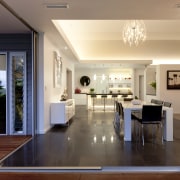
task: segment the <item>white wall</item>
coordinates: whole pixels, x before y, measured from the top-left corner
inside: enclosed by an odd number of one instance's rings
[[[172,105],[174,113],[180,113],[180,99],[179,101],[180,94],[180,90],[171,90],[167,89],[167,71],[170,70],[180,70],[180,65],[178,64],[176,65],[159,65],[157,69],[158,77],[159,78],[158,81],[159,90],[158,90],[160,99],[163,99],[161,100],[172,102]]]
[[[57,47],[44,34],[40,34],[39,43],[39,51],[38,72],[38,102],[38,116],[37,114],[38,120],[37,118],[38,124],[38,132],[36,132],[40,134],[44,133],[51,128],[50,119],[50,103],[59,101],[63,92],[66,87],[66,72],[67,68],[72,71],[72,75],[74,78],[74,65],[70,59],[68,59],[63,52],[59,51],[58,47]],[[62,86],[59,88],[55,88],[54,83],[54,52],[55,52],[61,56],[63,65],[62,66]],[[72,83],[72,86],[74,90],[74,83]]]
[[[180,90],[171,90],[167,89],[167,71],[170,70],[180,70],[180,65],[178,64],[171,65],[167,64],[163,64],[165,65],[157,65],[156,68],[156,80],[157,84],[156,91],[156,96],[148,95],[146,95],[146,101],[149,102],[152,100],[150,99],[159,99],[165,101],[171,102],[172,104],[173,109],[173,113],[178,114],[180,113],[180,103],[179,99],[180,95]]]
[[[105,69],[100,68],[99,70],[98,68],[92,69],[86,69],[78,68],[76,69],[75,70],[75,87],[79,88],[84,92],[89,92],[89,88],[91,88],[92,87],[96,89],[96,86],[93,79],[93,75],[95,74],[101,76],[102,76],[103,72],[105,75],[109,75],[111,73],[120,73],[127,72],[127,70],[121,69],[120,68],[118,69],[108,68],[110,69],[103,68]],[[130,70],[132,74],[132,91],[134,96],[138,96],[139,98],[139,76],[144,76],[144,72],[145,68],[137,68],[133,69],[130,69]],[[91,80],[91,84],[87,87],[83,87],[80,83],[79,81],[81,76],[82,76],[85,75],[89,76]],[[106,88],[103,88],[104,92],[106,91]],[[102,83],[101,85],[99,80],[99,84],[101,87]],[[99,93],[101,93],[100,91]]]
[[[76,69],[75,70],[75,88],[80,88],[82,92],[89,92],[90,87],[91,88],[95,88],[95,92],[98,93],[103,93],[101,92],[107,93],[105,92],[109,93],[109,88],[108,84],[109,78],[108,76],[113,73],[116,74],[128,74],[128,73],[132,74],[132,78],[133,80],[134,74],[132,69],[122,69],[104,68],[78,68]],[[80,84],[80,78],[83,76],[89,76],[91,80],[91,82],[89,86],[85,87]],[[106,78],[103,82],[102,79],[102,75],[103,73],[106,77]],[[93,78],[94,74],[96,74],[97,78],[97,79],[95,82]],[[132,86],[134,82],[132,80],[132,84]],[[132,89],[134,89],[133,87]]]

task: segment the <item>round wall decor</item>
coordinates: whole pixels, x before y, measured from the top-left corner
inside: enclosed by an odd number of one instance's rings
[[[80,84],[83,86],[88,86],[90,83],[90,78],[87,76],[82,76],[80,79]]]

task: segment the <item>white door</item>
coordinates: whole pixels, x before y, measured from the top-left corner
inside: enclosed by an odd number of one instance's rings
[[[71,99],[72,97],[72,71],[68,69],[67,69],[66,73],[67,79],[67,89],[68,99]]]

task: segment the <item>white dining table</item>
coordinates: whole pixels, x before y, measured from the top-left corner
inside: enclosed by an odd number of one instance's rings
[[[146,104],[153,104],[151,103],[141,102],[141,104],[135,105],[131,103],[133,102],[127,102],[123,101],[121,102],[123,107],[124,113],[124,141],[131,141],[132,137],[131,122],[131,112],[137,110],[142,110],[143,105]],[[163,136],[165,141],[173,141],[173,108],[171,107],[167,107],[163,106],[163,115],[165,119],[164,121],[163,134],[164,132]]]

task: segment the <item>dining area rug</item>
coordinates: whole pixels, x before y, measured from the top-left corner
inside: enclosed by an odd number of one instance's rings
[[[14,136],[8,135],[0,135],[0,161],[1,161],[10,155],[26,143],[32,138],[32,136],[20,135],[12,135]]]

